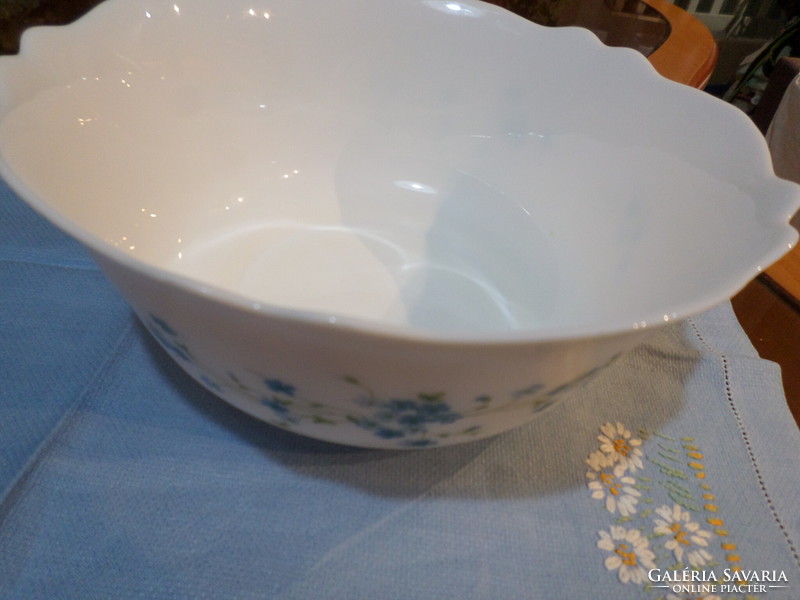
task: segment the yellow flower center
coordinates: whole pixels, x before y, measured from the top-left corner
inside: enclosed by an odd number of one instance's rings
[[[627,456],[631,449],[631,447],[628,443],[624,438],[616,438],[613,442],[613,446],[615,451],[623,456]]]
[[[681,525],[677,523],[673,523],[670,527],[670,529],[674,534],[674,539],[679,543],[687,546],[690,545],[690,541],[687,538],[687,533],[682,529]]]
[[[630,566],[636,566],[637,563],[636,558],[636,554],[631,549],[630,545],[625,543],[621,543],[616,547],[615,552],[622,560],[623,564]]]
[[[615,482],[615,478],[612,474],[604,473],[600,473],[600,479],[603,485],[609,489],[609,493],[616,496],[620,494],[620,488],[619,484]]]

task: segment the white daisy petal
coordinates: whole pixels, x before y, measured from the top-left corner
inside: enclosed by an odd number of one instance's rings
[[[627,529],[621,526],[611,526],[609,530],[599,532],[600,538],[597,546],[611,554],[604,559],[604,565],[608,571],[617,570],[620,581],[624,583],[631,582],[641,584],[646,580],[646,569],[654,568],[655,555],[649,548],[649,540],[637,529]]]
[[[654,519],[654,527],[653,532],[666,538],[663,544],[664,548],[672,552],[675,559],[680,562],[687,560],[692,567],[702,567],[714,558],[704,549],[709,545],[708,541],[712,534],[700,528],[699,522],[693,521],[691,513],[676,503],[671,507],[665,504],[654,511],[661,519]]]

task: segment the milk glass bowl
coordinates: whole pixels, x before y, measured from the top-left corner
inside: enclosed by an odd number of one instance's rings
[[[606,48],[585,29],[545,29],[494,6],[471,0],[109,0],[69,27],[32,29],[23,36],[21,55],[0,60],[0,166],[3,176],[33,207],[85,244],[165,350],[194,378],[232,405],[268,423],[316,438],[366,447],[415,448],[476,440],[520,425],[660,328],[724,301],[790,248],[796,237],[787,221],[798,205],[797,187],[773,176],[764,140],[742,114],[710,96],[663,79],[635,51]]]

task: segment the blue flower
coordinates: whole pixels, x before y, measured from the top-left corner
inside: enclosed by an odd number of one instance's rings
[[[375,435],[383,439],[393,439],[403,437],[406,435],[402,430],[385,428],[380,428],[375,431]]]
[[[276,399],[264,398],[261,403],[265,406],[269,408],[274,412],[282,415],[286,415],[290,413],[290,411],[286,404],[281,402]]]
[[[215,381],[205,374],[201,374],[199,379],[205,386],[213,390],[218,393],[222,392],[222,387]]]
[[[278,379],[265,379],[264,383],[272,392],[284,394],[289,396],[293,396],[296,390],[295,386],[288,384]]]
[[[394,412],[411,411],[418,409],[418,403],[412,400],[402,399],[392,399],[385,404],[386,407]]]
[[[398,424],[403,425],[411,429],[417,428],[427,422],[428,422],[428,419],[425,419],[424,416],[418,413],[412,414],[399,415],[396,420]]]
[[[368,417],[349,417],[350,421],[359,427],[372,431],[378,438],[391,439],[408,437],[415,438],[403,443],[407,446],[420,447],[434,445],[436,441],[425,438],[429,424],[449,424],[461,419],[462,415],[452,410],[448,404],[443,401],[443,394],[420,394],[417,399],[397,398],[382,401],[371,397],[369,403],[359,402],[359,404],[374,407],[374,412]]]
[[[164,320],[156,316],[151,314],[150,317],[151,322],[167,335],[172,336],[176,336],[177,334]]]
[[[192,358],[188,350],[185,345],[177,340],[178,334],[163,320],[151,314],[149,317],[148,328],[151,333],[166,350],[181,359],[187,362],[192,362]]]
[[[434,423],[449,424],[461,418],[460,414],[455,412],[445,403],[439,400],[427,400],[417,401],[405,399],[392,399],[382,406],[385,410],[380,413],[382,417],[388,416],[395,422],[415,428],[427,423]]]

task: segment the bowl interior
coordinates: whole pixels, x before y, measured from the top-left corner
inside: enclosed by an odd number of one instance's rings
[[[111,0],[62,32],[32,30],[23,42],[22,65],[2,66],[21,82],[5,90],[0,149],[6,168],[41,208],[102,252],[121,253],[211,289],[224,290],[252,303],[429,332],[453,333],[590,330],[677,318],[700,303],[722,300],[785,250],[793,238],[785,222],[796,202],[794,189],[770,176],[764,144],[745,118],[715,100],[660,79],[641,56],[624,50],[604,48],[585,31],[544,29],[482,2],[344,0],[340,2]]]

